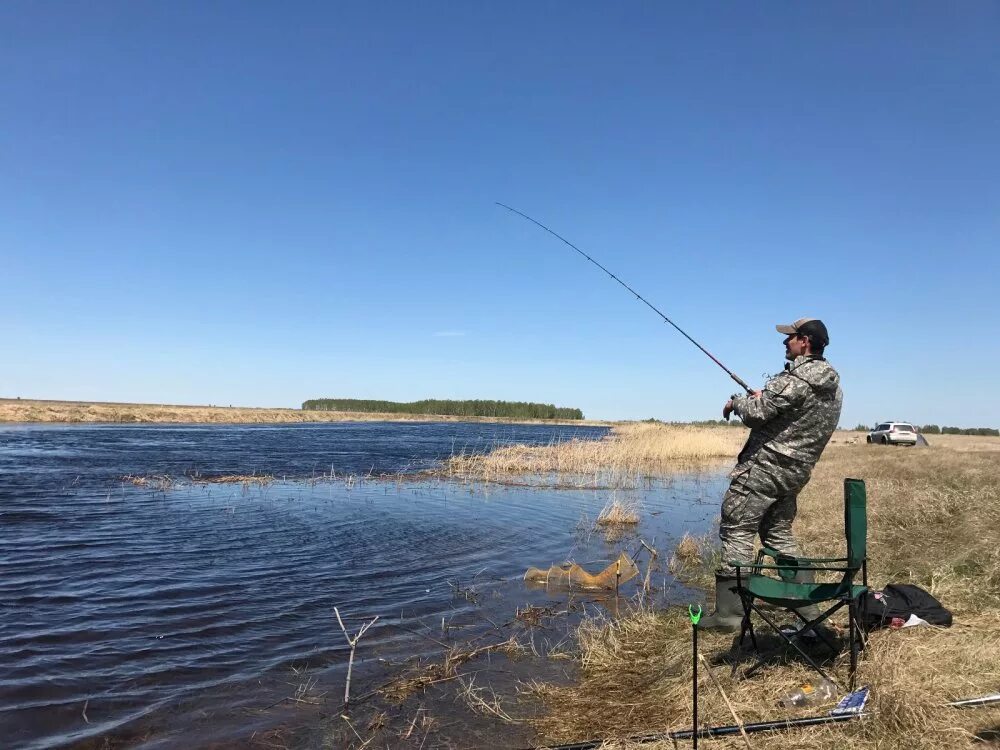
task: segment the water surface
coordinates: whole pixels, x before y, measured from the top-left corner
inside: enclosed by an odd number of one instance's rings
[[[605,490],[562,490],[471,486],[437,481],[373,481],[364,476],[424,469],[454,453],[486,450],[498,443],[600,438],[604,428],[444,423],[342,423],[325,425],[237,426],[38,426],[0,428],[0,724],[5,747],[99,746],[104,737],[123,747],[247,746],[275,735],[275,727],[291,727],[297,746],[321,746],[331,741],[323,720],[342,693],[347,647],[332,612],[337,606],[351,631],[378,615],[358,652],[352,694],[358,696],[374,688],[406,661],[439,656],[445,646],[487,637],[523,606],[564,607],[561,595],[524,588],[523,570],[571,559],[596,570],[623,550],[638,550],[635,537],[608,541],[593,532],[593,521],[612,494]],[[719,477],[684,476],[632,491],[644,508],[640,534],[665,552],[684,530],[705,530],[718,510]],[[456,717],[447,733],[451,746],[514,746],[528,735],[484,726],[489,721]],[[198,484],[184,477],[253,472],[284,478],[265,487]],[[126,474],[178,476],[180,483],[166,490],[121,481]]]

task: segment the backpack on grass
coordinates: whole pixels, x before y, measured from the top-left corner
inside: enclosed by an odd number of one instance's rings
[[[952,623],[952,613],[941,605],[932,595],[920,587],[909,584],[889,584],[881,591],[870,591],[865,595],[867,610],[862,609],[861,615],[863,628],[869,631],[884,627],[903,626],[913,615],[929,624],[944,627],[950,627]]]

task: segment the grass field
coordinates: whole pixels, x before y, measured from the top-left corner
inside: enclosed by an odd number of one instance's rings
[[[930,448],[866,446],[863,433],[837,432],[801,496],[795,530],[804,554],[815,556],[843,555],[843,478],[866,479],[869,501],[869,577],[875,589],[891,582],[913,582],[931,591],[956,617],[952,629],[926,627],[874,633],[859,667],[859,684],[872,685],[871,716],[855,723],[749,737],[752,748],[854,748],[858,750],[896,748],[977,748],[1000,739],[1000,707],[960,710],[941,707],[942,702],[1000,691],[1000,438],[932,436]],[[547,708],[537,725],[546,741],[553,744],[599,737],[619,737],[691,727],[691,629],[685,611],[656,612],[639,609],[617,620],[594,619],[585,623],[578,632],[580,679],[570,686],[534,685],[532,690]],[[797,662],[771,666],[749,680],[731,679],[725,661],[733,636],[703,633],[699,648],[709,662],[719,663],[713,671],[743,722],[767,721],[825,712],[828,706],[787,710],[776,707],[776,699],[812,675]],[[673,568],[695,582],[708,586],[714,561],[714,539],[686,541],[673,562]],[[617,432],[606,442],[614,454],[653,455],[666,438],[657,431]],[[732,714],[702,667],[700,724],[733,724]],[[703,741],[708,748],[747,747],[740,737]],[[832,665],[838,678],[847,684],[847,658],[844,654]],[[656,750],[674,747],[673,741],[641,745]],[[607,744],[608,748],[639,747],[623,741]]]

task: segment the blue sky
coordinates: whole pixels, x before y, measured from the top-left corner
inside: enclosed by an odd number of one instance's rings
[[[995,3],[622,3],[452,3],[14,2],[0,4],[0,331],[3,341],[0,396],[293,407],[312,397],[473,398],[544,401],[581,408],[593,418],[714,419],[735,386],[714,364],[617,285],[552,237],[493,204],[503,200],[549,225],[611,268],[745,379],[756,385],[782,365],[781,337],[772,326],[804,316],[823,317],[832,333],[828,357],[843,375],[845,425],[887,419],[968,426],[999,426],[996,278],[1000,232],[1000,7]]]

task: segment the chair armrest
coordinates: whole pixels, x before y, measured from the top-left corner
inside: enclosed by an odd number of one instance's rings
[[[809,564],[823,562],[846,562],[849,558],[815,558],[799,557],[795,559],[800,563]],[[758,561],[764,556],[777,560],[781,554],[776,550],[765,546],[760,549],[758,553]]]
[[[777,570],[788,571],[790,567],[779,565],[769,565],[754,563],[743,561],[729,561],[730,566],[738,568],[744,568],[752,570]],[[853,569],[846,566],[820,566],[798,565],[794,570],[805,570],[833,572],[848,572]]]

